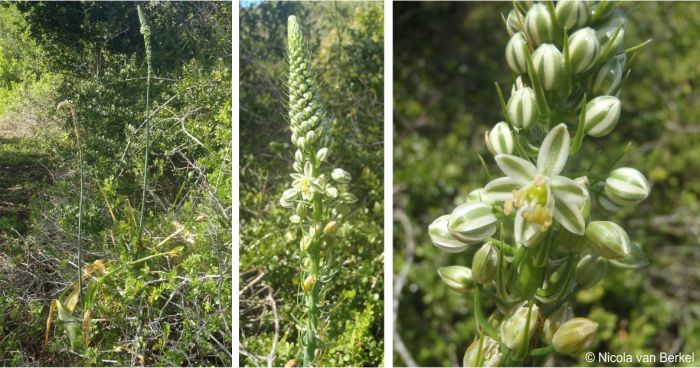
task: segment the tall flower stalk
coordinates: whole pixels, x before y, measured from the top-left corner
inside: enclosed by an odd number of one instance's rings
[[[630,167],[616,168],[619,158],[600,171],[582,170],[571,165],[585,140],[609,135],[621,120],[620,89],[629,72],[628,61],[645,43],[627,49],[623,47],[627,16],[610,1],[592,2],[567,0],[557,2],[537,3],[518,1],[504,20],[510,37],[504,59],[517,76],[507,103],[500,87],[496,85],[505,121],[497,123],[485,136],[486,144],[503,176],[470,193],[465,203],[456,207],[452,213],[438,218],[429,227],[430,237],[436,246],[448,252],[458,252],[477,246],[470,268],[460,265],[441,268],[438,273],[448,286],[459,292],[474,289],[474,310],[478,334],[464,355],[464,366],[485,366],[541,364],[543,357],[553,352],[576,355],[593,348],[598,324],[586,318],[574,317],[571,302],[577,291],[589,288],[601,281],[609,265],[624,268],[641,268],[648,263],[639,245],[631,241],[623,228],[605,218],[609,213],[639,204],[650,194],[650,186],[642,173]],[[496,307],[490,316],[485,315],[483,304],[487,297]]]
[[[340,212],[341,204],[357,202],[357,198],[346,190],[352,175],[338,167],[329,172],[324,165],[329,159],[329,148],[332,143],[332,123],[322,104],[317,87],[317,75],[312,68],[310,55],[306,46],[300,26],[295,15],[288,18],[288,54],[289,74],[287,82],[288,92],[289,123],[292,133],[291,139],[296,148],[294,159],[291,187],[284,192],[280,201],[280,206],[295,209],[295,213],[290,216],[290,222],[298,226],[301,234],[300,247],[301,273],[304,315],[300,318],[301,324],[300,337],[303,348],[303,365],[308,366],[315,365],[321,345],[322,329],[324,319],[321,309],[324,286],[329,280],[332,274],[323,256],[325,251],[337,241],[333,241],[333,236],[343,218]]]
[[[144,165],[142,183],[142,195],[138,221],[139,231],[138,245],[140,254],[142,250],[143,226],[148,178],[149,153],[151,129],[150,124],[150,86],[152,70],[152,58],[150,37],[151,33],[147,20],[139,4],[137,10],[141,27],[140,31],[143,36],[146,55],[147,71],[145,109],[145,140]]]

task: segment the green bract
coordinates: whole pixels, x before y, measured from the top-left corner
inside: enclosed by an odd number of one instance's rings
[[[591,83],[590,92],[595,95],[614,95],[617,91],[621,83],[626,62],[626,55],[623,53],[613,57],[600,67],[600,69],[592,76]]]

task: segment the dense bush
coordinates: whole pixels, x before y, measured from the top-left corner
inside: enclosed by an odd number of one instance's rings
[[[426,228],[438,215],[464,201],[467,194],[487,180],[477,155],[488,156],[482,133],[502,118],[493,81],[509,86],[512,82],[503,50],[508,38],[499,13],[507,14],[510,3],[397,3],[394,10],[395,126],[394,170],[396,212],[407,216],[408,221],[394,223],[394,266],[397,273],[405,265],[411,266],[400,299],[396,328],[408,354],[395,354],[395,364],[408,364],[410,359],[421,365],[457,365],[475,335],[471,293],[457,295],[444,286],[435,271],[438,266],[472,263],[473,251],[448,256],[431,245]],[[588,146],[585,156],[600,166],[616,158],[629,141],[633,146],[620,163],[639,168],[650,180],[653,187],[651,196],[634,214],[622,213],[616,218],[641,245],[652,263],[641,271],[612,270],[599,286],[577,295],[575,314],[591,318],[601,325],[594,351],[636,354],[667,352],[699,353],[700,347],[697,325],[699,298],[692,285],[696,284],[698,214],[697,198],[700,191],[698,176],[698,94],[693,85],[698,76],[698,49],[692,46],[699,33],[700,6],[690,3],[621,3],[631,17],[625,44],[630,46],[652,37],[654,43],[639,52],[632,64],[632,72],[621,95],[624,110],[615,135]],[[558,365],[591,365],[584,360],[555,355],[550,363]],[[499,170],[490,163],[491,173]],[[410,251],[411,242],[415,242],[415,251]]]
[[[231,192],[231,3],[140,3],[151,31],[153,79],[146,79],[145,47],[135,3],[5,3],[1,9],[3,33],[0,50],[29,50],[3,56],[20,66],[2,71],[6,83],[35,87],[40,104],[23,108],[21,97],[0,101],[1,122],[12,113],[13,125],[38,124],[38,132],[13,142],[14,149],[36,153],[42,180],[24,194],[31,209],[20,233],[5,226],[2,253],[7,255],[0,297],[0,361],[7,365],[128,365],[132,363],[151,365],[231,365]],[[70,327],[56,315],[44,347],[44,334],[53,299],[65,304],[77,280],[78,218],[81,223],[82,270],[97,267],[85,280],[72,317],[87,323],[77,339],[62,332]],[[80,194],[78,153],[84,156],[85,191]],[[147,174],[142,234],[139,225],[144,170]],[[69,100],[79,126],[75,129],[68,109],[55,110],[58,103]],[[146,115],[150,115],[150,141],[145,140]],[[146,88],[150,82],[150,106],[146,113]],[[144,163],[146,144],[150,151],[147,167]]]
[[[360,198],[338,231],[338,239],[326,257],[337,272],[328,285],[325,309],[328,314],[322,340],[328,344],[316,364],[331,366],[371,366],[381,364],[383,356],[383,229],[383,128],[383,17],[381,3],[265,3],[241,9],[240,80],[241,230],[240,270],[241,326],[241,365],[262,365],[269,361],[274,365],[283,365],[293,358],[301,365],[301,347],[295,318],[301,315],[298,234],[289,221],[290,211],[279,206],[279,197],[288,186],[294,151],[285,113],[286,89],[283,83],[287,74],[285,56],[287,16],[296,15],[301,21],[315,68],[319,73],[319,91],[333,120],[334,138],[331,160],[353,175],[352,192]]]

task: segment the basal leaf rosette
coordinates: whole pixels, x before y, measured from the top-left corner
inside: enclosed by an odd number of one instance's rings
[[[570,137],[566,125],[562,123],[551,130],[545,138],[539,150],[536,166],[528,160],[513,155],[501,154],[495,156],[497,165],[507,176],[496,179],[487,184],[485,188],[486,195],[492,200],[504,202],[504,212],[508,215],[516,210],[514,226],[515,241],[518,245],[533,246],[540,240],[540,235],[546,232],[555,221],[571,233],[583,236],[585,229],[585,222],[581,206],[590,198],[587,189],[573,179],[559,175],[565,167],[570,152]]]

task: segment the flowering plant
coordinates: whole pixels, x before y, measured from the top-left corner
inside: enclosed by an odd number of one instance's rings
[[[325,111],[316,86],[316,74],[311,67],[311,60],[305,44],[301,28],[295,16],[290,16],[288,20],[288,51],[289,74],[287,83],[289,99],[288,103],[292,142],[297,148],[294,155],[292,186],[283,193],[279,202],[282,207],[295,208],[295,212],[289,219],[291,223],[297,225],[301,230],[302,235],[300,243],[303,303],[305,314],[300,319],[300,337],[303,348],[303,366],[315,365],[318,350],[322,347],[320,340],[323,321],[321,310],[324,284],[328,283],[334,272],[329,268],[329,262],[323,262],[322,255],[325,249],[331,245],[333,237],[343,217],[340,211],[341,205],[355,203],[358,199],[346,189],[351,180],[351,174],[341,168],[335,168],[329,173],[323,173],[323,165],[329,159],[329,148],[332,143],[332,123]]]
[[[429,235],[436,246],[447,252],[459,252],[478,245],[470,268],[458,265],[441,268],[438,273],[448,286],[460,293],[474,288],[474,312],[479,333],[464,355],[464,366],[530,365],[551,352],[573,355],[589,350],[595,342],[597,323],[586,318],[574,317],[571,301],[577,291],[589,288],[600,282],[609,265],[626,268],[644,267],[648,263],[639,245],[631,241],[623,228],[606,219],[606,213],[637,205],[649,195],[650,187],[644,175],[634,168],[616,167],[618,159],[602,172],[575,171],[576,157],[586,137],[599,138],[611,133],[621,119],[620,89],[629,72],[628,65],[635,52],[649,42],[623,49],[627,16],[610,1],[592,2],[567,0],[547,3],[517,2],[504,20],[510,37],[504,59],[517,76],[507,103],[500,88],[496,85],[504,119],[485,134],[486,144],[503,176],[470,193],[465,203],[456,207],[452,213],[437,218],[429,227]],[[488,318],[482,307],[485,296],[494,301],[496,308]]]

